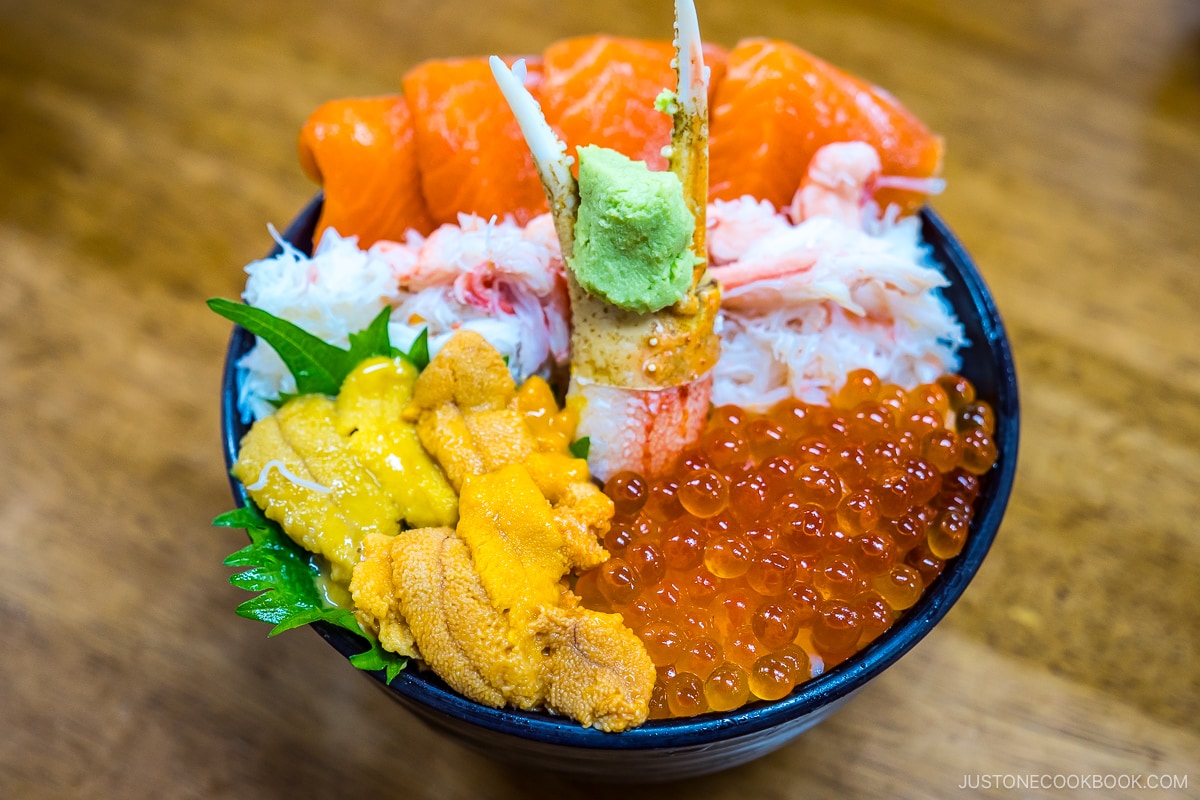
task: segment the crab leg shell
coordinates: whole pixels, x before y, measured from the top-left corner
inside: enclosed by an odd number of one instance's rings
[[[708,190],[708,92],[709,68],[704,65],[702,41],[699,30],[694,0],[675,0],[674,42],[676,50],[675,65],[677,77],[671,148],[669,162],[671,171],[675,173],[682,183],[686,202],[695,219],[695,227],[692,249],[698,260],[693,279],[693,290],[702,281],[707,261],[706,234],[706,217]]]
[[[574,228],[579,203],[577,182],[571,171],[572,158],[566,154],[566,145],[559,139],[546,121],[539,105],[521,81],[499,57],[492,55],[489,61],[492,73],[502,93],[512,110],[533,157],[534,163],[544,188],[560,243],[564,260],[573,254]],[[518,61],[518,71],[523,71],[523,63]]]
[[[674,102],[670,169],[681,180],[685,201],[695,220],[692,249],[697,261],[689,293],[671,309],[652,315],[634,315],[572,291],[574,325],[590,333],[573,337],[573,368],[568,400],[582,404],[578,433],[592,439],[589,463],[594,475],[604,480],[619,471],[630,470],[651,475],[667,470],[682,449],[699,436],[708,413],[712,369],[719,355],[719,339],[712,330],[720,301],[720,289],[707,274],[706,220],[708,172],[708,71],[703,62],[702,46],[693,0],[676,0],[675,31],[677,87]]]
[[[575,332],[572,339],[572,373],[577,382],[591,382],[635,389],[651,390],[682,386],[697,380],[714,366],[719,356],[719,339],[712,331],[720,300],[719,289],[707,274],[706,222],[708,170],[708,68],[704,65],[702,45],[693,0],[676,0],[675,39],[677,76],[670,167],[682,183],[685,200],[695,219],[692,249],[698,261],[689,293],[671,308],[650,316],[634,314],[599,301],[572,285],[573,324]]]
[[[719,287],[707,276],[705,239],[707,195],[707,71],[704,66],[694,6],[685,1],[681,18],[677,6],[677,85],[683,89],[674,116],[671,167],[683,184],[685,199],[697,222],[692,247],[698,262],[688,294],[674,306],[654,314],[639,314],[622,309],[585,292],[567,269],[572,310],[571,373],[568,401],[580,409],[580,435],[592,434],[593,448],[588,460],[594,475],[604,480],[620,469],[637,469],[653,473],[665,468],[679,451],[698,436],[707,412],[712,370],[719,356],[720,341],[712,329],[720,303]],[[574,228],[579,201],[578,185],[570,170],[571,160],[534,99],[498,58],[492,57],[492,72],[517,118],[546,191],[565,260],[573,254]]]

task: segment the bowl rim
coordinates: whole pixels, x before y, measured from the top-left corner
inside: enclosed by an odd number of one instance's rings
[[[429,670],[405,669],[388,685],[382,671],[366,674],[399,700],[412,702],[486,730],[539,742],[589,749],[622,750],[699,746],[750,735],[802,719],[856,691],[905,655],[935,627],[967,588],[995,539],[1010,496],[1016,468],[1019,434],[1019,404],[1016,374],[1008,337],[994,301],[976,265],[942,219],[927,206],[920,211],[923,238],[951,282],[960,284],[980,318],[984,341],[973,341],[971,347],[984,346],[999,369],[996,397],[992,401],[997,421],[994,437],[998,446],[997,464],[982,482],[965,548],[925,590],[920,600],[874,642],[831,670],[798,686],[786,698],[768,703],[752,702],[731,712],[709,713],[685,719],[649,720],[638,727],[614,735],[585,727],[568,718],[537,712],[483,706],[456,693]],[[237,406],[237,362],[253,343],[254,336],[235,325],[228,345],[222,376],[221,426],[226,469],[231,469],[245,426]],[[282,238],[307,253],[324,198],[318,192],[287,228]],[[346,658],[362,650],[360,638],[335,626],[318,622],[310,626]],[[230,474],[228,479],[238,507],[251,503],[243,485]],[[268,258],[283,251],[278,242]]]

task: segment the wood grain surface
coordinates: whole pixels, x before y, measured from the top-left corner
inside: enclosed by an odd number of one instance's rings
[[[204,307],[206,297],[239,295],[243,265],[268,249],[267,222],[283,226],[314,191],[295,163],[294,138],[306,114],[327,98],[393,92],[407,68],[430,56],[539,51],[559,37],[595,31],[662,37],[671,27],[669,2],[642,2],[209,0],[0,2],[0,798],[551,797],[608,794],[611,789],[505,768],[426,731],[307,630],[268,640],[265,626],[233,615],[240,596],[221,563],[243,534],[208,526],[230,503],[218,436],[218,387],[229,326]],[[947,138],[947,191],[934,204],[976,257],[1012,334],[1023,398],[1023,445],[1011,507],[988,561],[962,600],[927,639],[832,719],[772,756],[726,773],[674,785],[620,789],[628,798],[1053,796],[1200,797],[1200,4],[1186,0],[892,0],[699,0],[703,32],[722,45],[759,34],[793,40],[889,89]],[[1168,790],[1004,789],[1004,775],[1182,776],[1188,785]],[[959,789],[982,775],[999,777],[1000,788]]]

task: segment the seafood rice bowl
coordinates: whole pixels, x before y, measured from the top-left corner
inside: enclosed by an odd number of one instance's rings
[[[939,175],[943,142],[888,94],[787,43],[753,38],[727,50],[701,41],[691,3],[678,2],[673,43],[592,36],[556,43],[539,56],[425,62],[405,75],[403,95],[333,101],[316,110],[300,132],[300,163],[324,191],[247,271],[243,303],[210,300],[212,309],[238,324],[227,357],[223,403],[226,455],[238,508],[215,524],[246,529],[251,543],[228,558],[234,584],[258,593],[237,611],[283,630],[308,624],[426,722],[504,760],[608,779],[659,780],[720,770],[769,752],[817,723],[920,640],[964,590],[995,536],[1011,486],[1017,440],[1016,384],[1003,327],[977,271],[924,199],[945,187]]]

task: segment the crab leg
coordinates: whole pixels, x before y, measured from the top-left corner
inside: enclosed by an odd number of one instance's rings
[[[696,221],[692,249],[699,260],[693,282],[693,288],[701,281],[707,261],[706,222],[708,186],[708,84],[710,69],[704,65],[702,42],[693,0],[675,0],[675,36],[677,85],[673,118],[672,142],[669,161],[670,167],[682,183],[686,202]]]
[[[588,461],[592,474],[602,480],[623,469],[653,474],[667,469],[678,454],[698,437],[708,413],[712,369],[719,356],[719,340],[713,328],[720,301],[719,288],[708,274],[705,241],[707,198],[707,77],[692,0],[676,0],[676,95],[664,97],[672,103],[673,126],[670,165],[683,187],[684,198],[695,219],[692,250],[697,262],[690,289],[676,305],[646,315],[620,308],[583,290],[568,267],[572,319],[571,374],[568,401],[580,414],[577,433],[592,440]],[[537,102],[498,57],[491,60],[494,75],[517,118],[546,192],[566,263],[570,266],[579,198],[578,185],[570,171],[571,159],[543,116]]]
[[[572,158],[566,154],[566,145],[557,136],[547,122],[538,103],[522,82],[499,57],[492,55],[489,62],[494,77],[501,91],[512,110],[533,157],[534,164],[543,185],[557,232],[564,261],[573,255],[574,229],[579,200],[578,185],[571,171]],[[515,66],[523,74],[525,65],[520,59]]]

